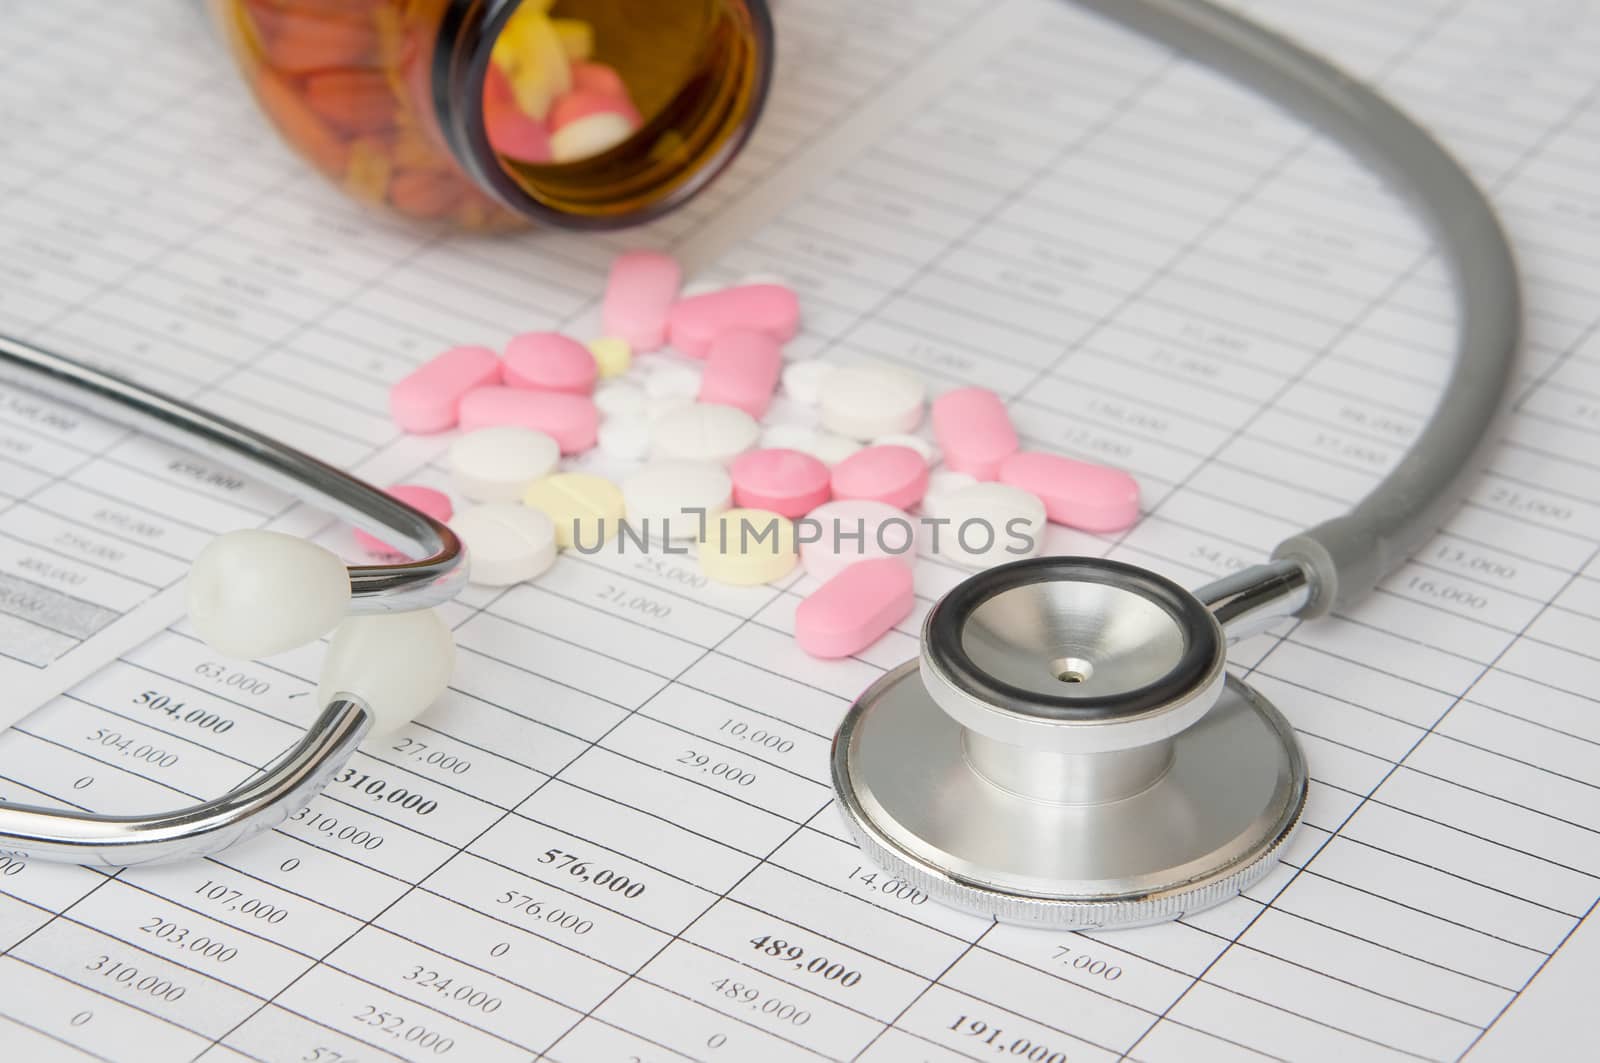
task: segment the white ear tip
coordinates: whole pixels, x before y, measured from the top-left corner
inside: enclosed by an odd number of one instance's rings
[[[325,705],[340,692],[357,696],[368,706],[373,717],[371,736],[390,734],[421,714],[444,692],[454,670],[455,648],[452,633],[434,610],[421,610],[411,612],[347,617],[335,633],[323,666],[318,700]]]
[[[220,535],[203,549],[191,568],[186,588],[189,617],[200,637],[216,651],[230,657],[251,658],[268,656],[309,643],[333,628],[347,612],[350,596],[349,575],[343,560],[331,552],[299,537],[261,530],[241,530]]]

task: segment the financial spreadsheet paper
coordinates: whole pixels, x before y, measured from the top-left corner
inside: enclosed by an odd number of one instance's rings
[[[1390,92],[1461,154],[1502,210],[1526,270],[1530,340],[1502,437],[1469,501],[1359,608],[1238,646],[1232,665],[1293,721],[1312,769],[1307,821],[1281,867],[1241,898],[1166,926],[1077,935],[1019,929],[952,912],[869,864],[848,841],[826,778],[828,738],[855,693],[914,652],[920,616],[962,573],[921,560],[916,614],[856,659],[808,660],[789,637],[805,576],[758,589],[711,586],[682,557],[569,554],[535,584],[469,593],[444,610],[461,647],[452,690],[413,727],[365,746],[331,788],[278,830],[213,859],[112,873],[0,856],[0,1059],[157,1061],[588,1060],[1335,1060],[1592,1058],[1600,941],[1583,922],[1600,896],[1600,181],[1600,9],[1579,0],[1262,0],[1245,6]],[[1286,533],[1342,510],[1399,457],[1433,404],[1454,327],[1446,281],[1424,238],[1370,176],[1291,119],[1162,49],[1047,0],[781,0],[779,80],[759,136],[711,193],[645,232],[487,239],[416,230],[354,208],[284,150],[261,122],[193,3],[6,4],[0,82],[0,328],[169,389],[379,482],[447,483],[438,439],[401,437],[385,415],[386,386],[442,347],[553,327],[591,336],[607,260],[627,246],[670,248],[711,284],[775,271],[802,291],[805,323],[792,355],[903,362],[941,386],[977,382],[1003,393],[1028,444],[1132,469],[1145,492],[1144,519],[1116,537],[1051,529],[1049,550],[1128,559],[1193,585],[1262,558]],[[286,527],[354,556],[351,531],[224,468],[7,388],[0,398],[0,688],[19,724],[0,736],[0,798],[112,812],[153,809],[221,793],[285,750],[312,717],[319,646],[255,664],[217,658],[181,622],[184,563],[218,530]]]

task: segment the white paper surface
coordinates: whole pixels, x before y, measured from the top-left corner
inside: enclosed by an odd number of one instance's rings
[[[705,586],[682,559],[568,556],[538,585],[469,594],[447,610],[462,649],[454,690],[416,726],[357,755],[349,775],[281,830],[210,861],[117,874],[0,859],[0,1039],[6,1059],[374,1060],[1207,1059],[1588,1058],[1596,1040],[1583,1005],[1600,949],[1582,922],[1600,895],[1597,426],[1600,422],[1599,15],[1588,4],[1273,2],[1248,7],[1393,92],[1467,160],[1502,209],[1527,271],[1531,337],[1513,416],[1474,496],[1442,533],[1355,612],[1253,640],[1232,661],[1298,727],[1314,778],[1306,825],[1282,867],[1243,898],[1170,926],[1082,936],[1023,931],[948,912],[873,871],[846,840],[827,787],[826,742],[851,697],[913,651],[920,613],[961,574],[924,560],[916,615],[858,660],[805,659],[787,636],[806,578],[759,590]],[[199,399],[377,481],[444,483],[439,441],[400,438],[383,414],[385,386],[438,348],[556,326],[587,334],[607,259],[626,245],[669,246],[712,282],[778,271],[802,289],[807,325],[795,355],[901,360],[942,386],[979,381],[1006,394],[1029,444],[1128,467],[1142,480],[1147,516],[1121,537],[1052,531],[1051,550],[1125,558],[1193,583],[1259,559],[1288,532],[1341,510],[1399,456],[1434,400],[1453,319],[1442,276],[1415,228],[1363,172],[1267,106],[1153,47],[1050,2],[782,0],[782,74],[762,134],[714,193],[645,233],[484,241],[394,227],[343,203],[268,136],[190,4],[60,2],[8,11],[0,116],[0,327]],[[127,812],[221,792],[276,756],[310,719],[318,648],[259,664],[220,662],[174,622],[183,561],[217,529],[278,521],[348,552],[350,535],[286,499],[89,421],[70,422],[8,391],[0,403],[0,682],[16,708],[72,687],[0,738],[0,797]]]

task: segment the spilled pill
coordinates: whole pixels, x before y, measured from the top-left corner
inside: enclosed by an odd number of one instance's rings
[[[819,402],[822,383],[835,367],[832,363],[816,360],[793,362],[782,370],[782,386],[785,394],[795,401],[804,405],[815,405]]]
[[[737,458],[730,467],[735,501],[741,507],[766,509],[787,517],[800,517],[828,501],[830,494],[830,475],[828,467],[813,455],[794,450],[773,448],[750,451]]]
[[[602,379],[620,376],[629,370],[632,360],[632,349],[627,340],[617,336],[608,336],[589,341],[587,347],[595,362],[599,375]]]
[[[515,425],[501,425],[467,432],[453,442],[448,453],[448,462],[455,487],[466,499],[482,502],[514,502],[520,500],[528,486],[554,472],[560,460],[560,448],[552,437],[540,431]]]
[[[758,439],[760,430],[755,420],[742,410],[727,406],[692,403],[662,415],[652,426],[652,456],[657,458],[710,461],[725,465],[753,446]]]
[[[1006,459],[999,469],[999,479],[1004,483],[1030,492],[1042,499],[1049,521],[1091,532],[1115,532],[1129,527],[1138,519],[1140,494],[1137,480],[1122,470],[1044,453],[1019,451]]]
[[[841,499],[864,499],[882,502],[900,509],[909,509],[922,500],[928,486],[929,468],[921,454],[908,447],[893,445],[873,445],[858,451],[837,464],[831,469],[831,486],[834,497]]]
[[[856,562],[845,567],[799,604],[795,614],[795,638],[802,649],[811,656],[827,659],[847,657],[869,647],[910,613],[915,603],[912,567],[898,558],[885,557]]]
[[[598,375],[598,368],[594,357],[584,345],[559,333],[549,332],[531,332],[516,336],[507,345],[503,361],[505,383],[517,387],[588,395],[593,391]]]
[[[460,400],[460,426],[466,430],[502,425],[516,425],[541,431],[556,440],[563,454],[579,453],[595,446],[599,420],[597,408],[589,397],[560,392],[539,391],[507,386],[476,388]]]
[[[698,393],[699,402],[733,406],[743,410],[755,419],[765,416],[783,367],[782,349],[778,341],[764,333],[743,328],[719,335],[710,345]]]
[[[770,511],[735,507],[708,521],[705,535],[700,544],[699,559],[703,573],[714,582],[744,586],[765,584],[781,578],[791,572],[797,563],[795,526],[790,520]]]
[[[554,563],[557,552],[554,524],[543,512],[515,503],[484,503],[458,513],[449,524],[467,549],[470,582],[491,586],[504,586],[536,578]]]
[[[420,434],[444,431],[458,424],[459,408],[463,398],[472,391],[500,383],[502,376],[502,362],[495,352],[483,347],[464,346],[450,349],[437,356],[393,385],[388,396],[392,419],[405,431]]]
[[[732,507],[734,488],[728,470],[714,462],[666,460],[647,463],[624,479],[621,486],[628,520],[633,532],[653,543],[683,539],[699,539],[708,519]]]
[[[819,388],[821,421],[825,428],[837,434],[864,441],[881,435],[912,432],[922,421],[925,390],[922,380],[910,371],[891,366],[877,364],[837,368],[823,379]]]
[[[780,285],[763,284],[726,288],[679,300],[672,308],[668,317],[668,339],[672,346],[683,353],[695,357],[707,357],[713,340],[725,333],[742,329],[762,332],[781,344],[791,340],[798,330],[799,308],[797,296],[791,289]]]
[[[602,477],[581,473],[557,473],[529,486],[523,496],[523,504],[546,515],[554,525],[556,545],[564,549],[577,545],[591,551],[614,536],[625,511],[622,493],[616,485]]]
[[[917,556],[918,524],[904,512],[885,503],[867,500],[835,500],[816,508],[799,523],[799,544],[802,562],[808,574],[824,582],[855,562],[880,557],[897,557],[910,562]]]
[[[965,568],[980,569],[1040,554],[1047,518],[1044,504],[1035,494],[1005,483],[980,482],[939,496],[933,517],[949,522],[938,528],[935,552],[941,557]]]
[[[980,480],[997,479],[1001,463],[1019,448],[1019,440],[1005,405],[995,393],[985,388],[970,387],[950,391],[938,397],[932,404],[932,421],[937,440],[943,451],[945,465],[951,470],[969,474]]]
[[[682,267],[669,255],[652,251],[636,251],[621,255],[612,264],[602,307],[603,331],[625,340],[635,353],[655,351],[666,344],[668,315],[677,299],[682,281]]]

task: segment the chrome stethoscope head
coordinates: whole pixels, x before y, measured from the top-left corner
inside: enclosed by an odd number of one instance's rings
[[[1270,870],[1299,821],[1307,793],[1306,765],[1287,723],[1264,698],[1224,671],[1227,640],[1222,619],[1242,618],[1237,587],[1216,596],[1216,609],[1164,577],[1121,562],[1062,556],[1014,562],[970,577],[939,601],[926,617],[920,656],[880,678],[849,710],[834,740],[831,772],[846,820],[860,845],[892,871],[945,903],[1006,921],[1071,929],[1133,926],[1169,919],[1233,897]],[[1271,565],[1280,603],[1293,598],[1294,571]],[[1260,602],[1245,609],[1259,626]]]

